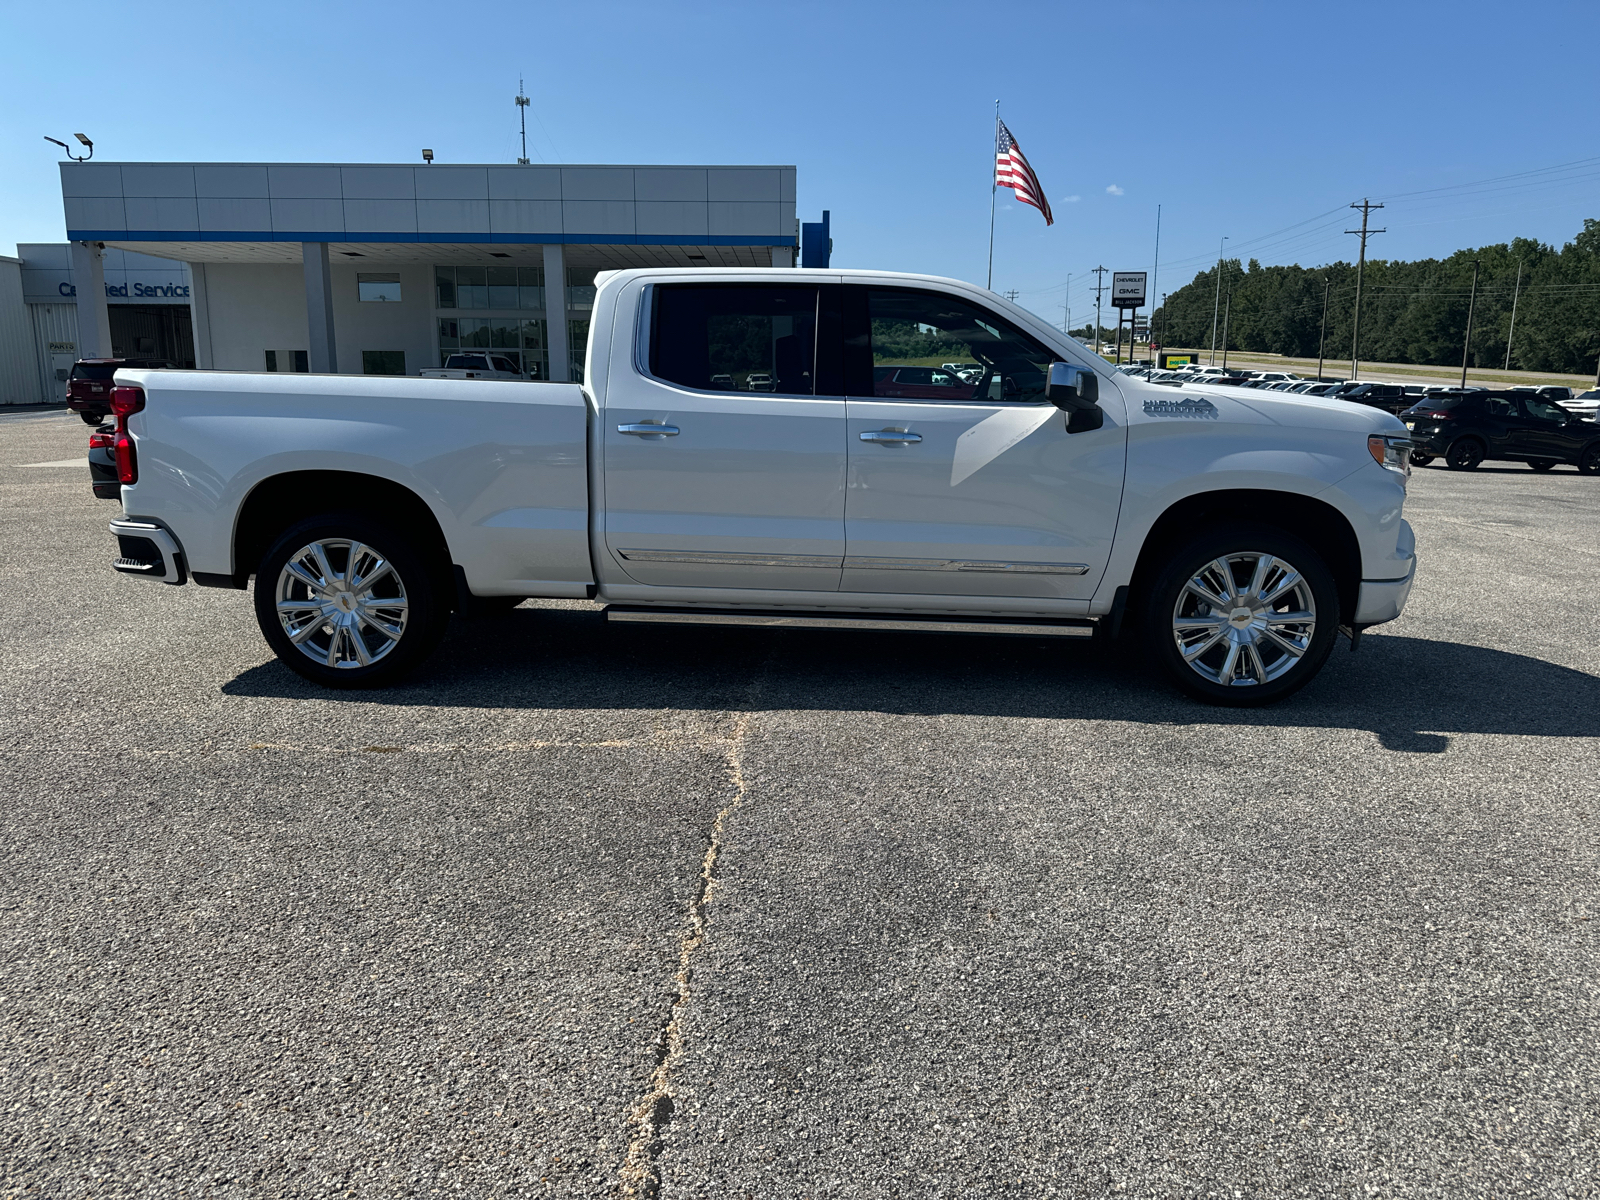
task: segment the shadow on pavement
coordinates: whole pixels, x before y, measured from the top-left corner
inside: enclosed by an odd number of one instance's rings
[[[339,699],[391,705],[489,708],[743,710],[758,671],[769,676],[757,708],[1122,721],[1161,725],[1268,726],[1371,730],[1389,750],[1432,754],[1448,750],[1449,734],[1470,733],[1600,738],[1600,678],[1528,656],[1450,642],[1368,633],[1354,655],[1341,638],[1321,676],[1295,697],[1268,709],[1230,710],[1193,703],[1141,666],[1133,654],[1081,644],[974,636],[609,626],[597,611],[522,608],[491,620],[457,621],[431,661],[402,685],[383,690],[339,692],[311,685],[275,660],[245,671],[222,687],[225,696]]]

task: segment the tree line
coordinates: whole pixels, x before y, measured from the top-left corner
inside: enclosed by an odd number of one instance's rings
[[[1600,221],[1586,218],[1582,232],[1559,249],[1531,239],[1459,251],[1444,259],[1367,261],[1362,282],[1359,350],[1362,360],[1455,366],[1461,363],[1475,259],[1480,271],[1467,363],[1476,367],[1502,367],[1510,340],[1511,367],[1559,373],[1592,373],[1600,350]],[[1357,267],[1342,261],[1321,267],[1269,266],[1232,259],[1220,263],[1221,305],[1216,317],[1216,346],[1223,348],[1224,311],[1229,349],[1316,358],[1321,344],[1329,361],[1350,360]],[[1157,341],[1173,347],[1210,347],[1220,268],[1213,266],[1170,295],[1152,317]],[[1326,288],[1326,328],[1322,330]]]

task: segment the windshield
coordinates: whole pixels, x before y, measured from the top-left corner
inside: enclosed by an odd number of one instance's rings
[[[114,364],[91,364],[77,363],[72,369],[70,377],[74,379],[103,380],[108,381],[113,379],[115,371],[119,368]]]
[[[486,356],[473,354],[455,354],[448,357],[445,365],[446,369],[469,369],[486,370],[490,369]]]

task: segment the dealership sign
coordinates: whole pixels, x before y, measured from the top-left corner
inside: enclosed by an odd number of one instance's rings
[[[131,284],[118,284],[105,283],[105,293],[108,298],[163,298],[189,298],[190,290],[189,285],[153,285],[135,281]],[[63,280],[58,285],[58,293],[64,297],[76,297],[76,286]]]
[[[1144,307],[1146,302],[1146,272],[1113,272],[1112,305],[1117,308],[1136,308]]]

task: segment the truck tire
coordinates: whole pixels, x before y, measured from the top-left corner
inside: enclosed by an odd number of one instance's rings
[[[307,679],[328,687],[373,687],[391,684],[422,662],[435,648],[447,624],[450,608],[437,571],[412,536],[373,516],[357,512],[319,514],[290,526],[269,548],[256,570],[255,603],[258,622],[268,643],[283,663]]]
[[[1299,690],[1321,669],[1331,651],[1339,622],[1339,601],[1333,575],[1317,553],[1304,541],[1277,528],[1240,522],[1200,535],[1170,553],[1145,597],[1141,624],[1148,654],[1185,693],[1210,703],[1235,707],[1270,704]]]

